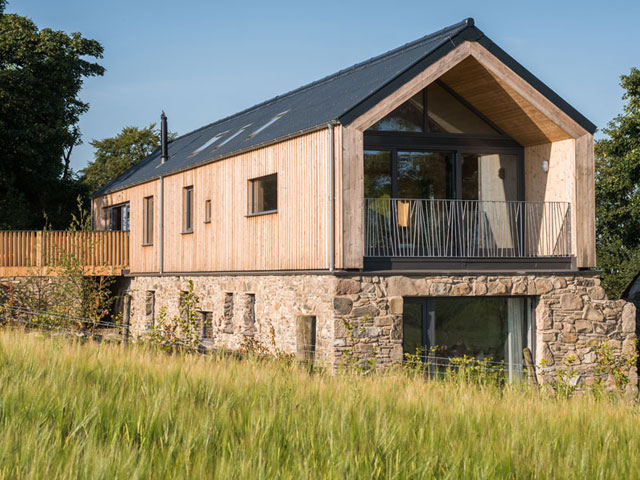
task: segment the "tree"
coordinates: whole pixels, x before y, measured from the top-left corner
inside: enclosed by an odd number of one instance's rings
[[[82,180],[92,194],[98,190],[149,155],[160,146],[160,132],[153,123],[147,127],[141,128],[130,126],[124,127],[120,133],[114,137],[91,141],[91,145],[96,149],[95,160],[82,170]],[[172,133],[168,135],[170,139],[175,138],[175,134]]]
[[[102,58],[103,48],[97,41],[84,38],[80,33],[69,34],[45,28],[40,31],[32,20],[17,14],[0,14],[0,150],[2,157],[0,164],[0,228],[40,228],[44,222],[43,213],[47,214],[54,227],[68,224],[70,209],[74,208],[75,199],[81,188],[69,166],[71,149],[80,142],[79,118],[90,107],[78,98],[84,78],[103,75],[105,68],[90,60]]]
[[[625,91],[622,98],[627,101],[623,108],[623,113],[614,118],[603,131],[608,137],[597,142],[595,147],[596,163],[596,207],[598,266],[603,272],[603,284],[612,298],[618,298],[623,292],[626,285],[640,270],[640,69],[632,68],[629,74],[621,76],[621,85]]]

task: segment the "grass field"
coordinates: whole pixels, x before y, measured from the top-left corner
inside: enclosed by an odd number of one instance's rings
[[[513,389],[481,388],[447,382],[430,382],[398,376],[370,377],[308,375],[302,370],[274,362],[171,356],[135,348],[124,351],[116,346],[77,343],[4,330],[0,334],[0,478],[76,478],[433,478],[634,478],[640,470],[640,412],[637,406],[587,397],[559,400]]]

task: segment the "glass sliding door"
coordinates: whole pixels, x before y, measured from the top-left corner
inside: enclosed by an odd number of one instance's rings
[[[465,218],[466,224],[462,226],[463,231],[473,231],[475,234],[470,247],[478,256],[514,256],[517,251],[521,250],[522,235],[521,231],[523,208],[518,202],[519,198],[519,156],[512,154],[488,154],[462,153],[460,157],[460,193],[463,200],[472,201],[464,205],[468,212]]]
[[[410,299],[408,298],[404,300],[403,317],[403,353],[412,355],[425,353],[428,349],[428,308],[425,299]]]
[[[523,377],[523,347],[530,347],[533,343],[531,325],[531,299],[524,297],[469,297],[465,298],[405,298],[403,345],[405,353],[415,353],[419,347],[435,357],[432,363],[446,365],[446,359],[457,357],[468,356],[489,362],[498,368],[504,361],[504,367],[510,381],[515,381]]]
[[[397,198],[406,199],[419,199],[438,200],[451,198],[453,191],[454,162],[455,156],[450,152],[397,151]]]
[[[365,198],[390,198],[392,195],[392,160],[391,151],[365,150],[364,155],[364,194]]]

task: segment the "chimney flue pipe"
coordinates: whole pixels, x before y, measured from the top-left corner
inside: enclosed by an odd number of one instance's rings
[[[167,118],[163,110],[161,117],[161,163],[165,163],[168,159],[168,143],[167,122]]]

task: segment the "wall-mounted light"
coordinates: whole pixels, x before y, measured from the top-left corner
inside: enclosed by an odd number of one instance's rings
[[[549,161],[547,160],[543,160],[542,163],[542,169],[545,173],[548,172],[549,168]]]

